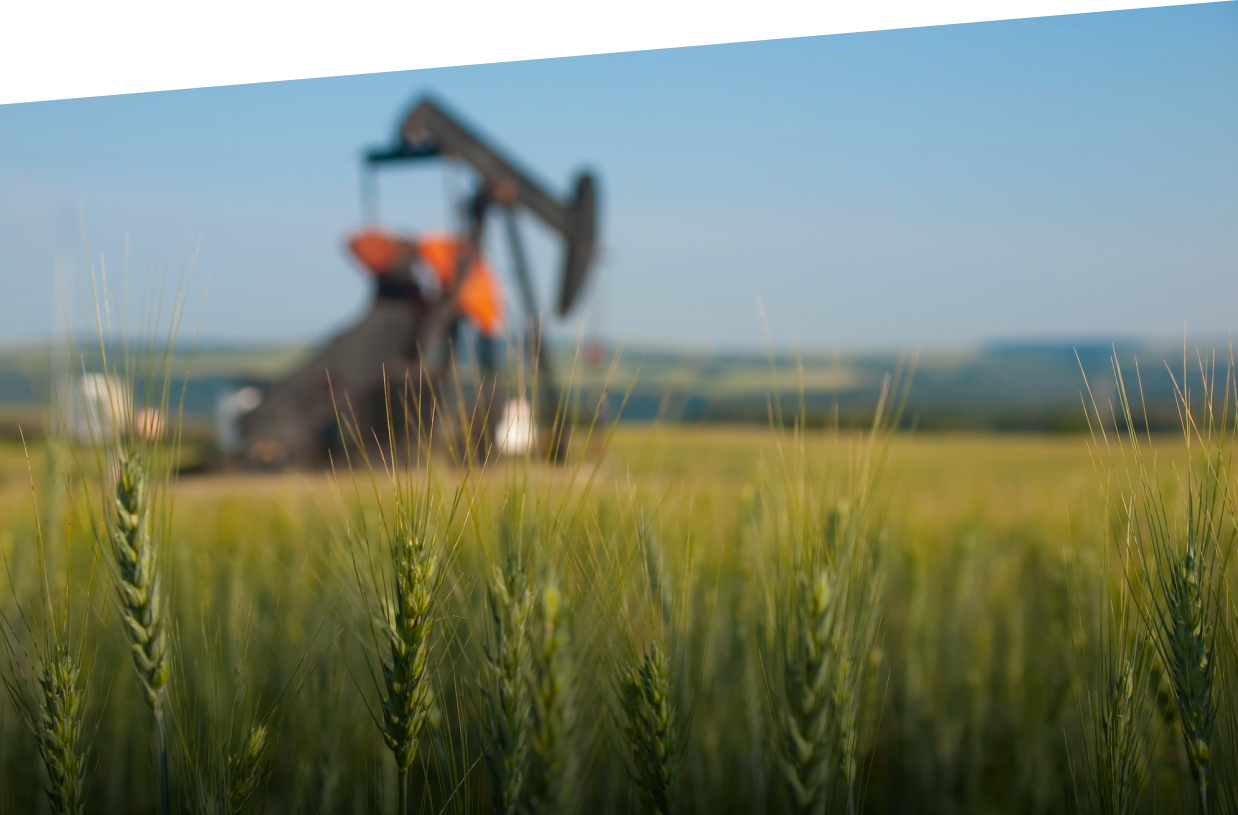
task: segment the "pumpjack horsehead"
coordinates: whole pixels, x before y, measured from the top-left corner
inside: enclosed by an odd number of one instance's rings
[[[472,460],[493,453],[500,398],[496,343],[503,334],[505,310],[499,281],[481,249],[489,215],[496,210],[502,216],[526,323],[524,348],[535,374],[539,420],[549,460],[562,460],[565,429],[553,367],[542,342],[542,322],[516,217],[520,208],[543,222],[564,241],[565,249],[555,314],[563,319],[577,303],[593,263],[596,243],[596,185],[592,174],[579,172],[567,200],[557,199],[433,100],[423,98],[403,120],[393,146],[367,151],[364,161],[367,171],[405,162],[452,159],[465,163],[476,173],[477,185],[466,205],[463,233],[401,234],[373,224],[356,231],[346,240],[351,255],[374,279],[374,299],[362,320],[332,339],[299,369],[270,388],[258,406],[240,418],[241,454],[249,465],[274,466],[321,463],[342,445],[341,416],[356,440],[386,443],[389,415],[398,429],[408,414],[426,430],[432,422],[454,430]],[[449,411],[437,406],[445,396],[468,390],[449,382],[461,324],[466,320],[476,329],[479,379],[468,404]]]

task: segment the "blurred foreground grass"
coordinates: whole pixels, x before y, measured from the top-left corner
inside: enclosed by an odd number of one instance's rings
[[[603,455],[557,471],[516,462],[467,475],[440,467],[444,490],[465,482],[465,509],[452,524],[459,546],[450,567],[442,638],[434,646],[435,703],[413,773],[413,803],[422,812],[491,810],[479,677],[488,586],[506,503],[529,502],[539,564],[559,574],[572,611],[579,714],[573,807],[580,812],[638,812],[616,689],[631,653],[646,640],[649,573],[657,571],[675,609],[681,710],[692,712],[684,740],[676,812],[792,812],[780,771],[777,701],[780,544],[799,479],[815,497],[798,522],[806,529],[849,511],[848,462],[862,437],[818,432],[798,441],[767,430],[620,426]],[[895,435],[873,504],[873,548],[884,576],[871,724],[860,732],[865,812],[1050,812],[1076,808],[1069,758],[1080,743],[1077,695],[1095,671],[1090,618],[1118,575],[1108,568],[1109,525],[1096,466],[1083,436],[936,435]],[[346,523],[369,512],[388,493],[383,480],[345,470],[337,475],[314,473],[185,477],[172,487],[174,510],[165,553],[177,639],[172,680],[174,729],[183,753],[237,744],[246,734],[232,710],[270,700],[291,682],[300,691],[281,723],[265,812],[390,812],[394,805],[391,759],[370,716],[378,703],[347,559]],[[150,734],[127,650],[103,588],[85,598],[98,490],[66,488],[48,448],[38,447],[29,461],[53,572],[72,605],[89,606],[89,812],[154,812]],[[10,577],[1,608],[10,619],[38,590],[32,558],[36,514],[21,445],[0,447],[0,534]],[[28,736],[7,706],[0,735],[0,800],[6,811],[38,811],[41,775]],[[1154,734],[1152,784],[1142,802],[1149,811],[1178,810],[1189,778],[1171,716]],[[1186,460],[1179,437],[1158,441],[1165,472]],[[176,791],[188,811],[195,806],[183,770]],[[847,811],[835,797],[828,811]]]

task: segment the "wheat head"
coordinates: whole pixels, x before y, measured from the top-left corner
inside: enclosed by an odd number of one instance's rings
[[[1191,541],[1164,581],[1164,604],[1159,615],[1163,650],[1174,698],[1177,704],[1184,741],[1193,776],[1200,793],[1201,801],[1205,801],[1211,760],[1210,746],[1216,717],[1215,684],[1215,665],[1212,657],[1213,625],[1209,613],[1207,569]]]
[[[227,762],[227,794],[228,808],[231,815],[243,815],[252,808],[260,796],[263,783],[269,770],[273,739],[265,725],[257,725],[252,728],[239,754],[229,756]]]
[[[46,791],[52,810],[59,815],[80,815],[84,810],[84,777],[86,754],[78,749],[85,709],[85,692],[79,683],[79,668],[75,656],[66,648],[59,648],[45,664],[38,680],[41,696],[36,734],[39,752],[48,774],[49,785]]]
[[[677,730],[676,711],[672,698],[669,663],[656,640],[647,651],[640,666],[629,673],[624,684],[624,706],[627,719],[627,731],[632,752],[638,790],[647,811],[663,815],[669,813],[674,802],[678,780],[679,737]]]
[[[151,534],[150,513],[151,476],[140,455],[130,452],[120,457],[111,511],[108,515],[110,544],[116,568],[116,586],[120,616],[124,623],[138,677],[146,699],[157,717],[162,713],[162,691],[168,680],[169,664],[158,558],[158,548]]]
[[[795,639],[786,666],[786,701],[782,724],[785,734],[782,769],[789,786],[795,812],[824,813],[831,758],[830,720],[832,693],[831,638],[834,614],[830,576],[826,570],[820,570],[811,580],[802,574],[798,581]]]
[[[574,665],[571,657],[566,597],[554,582],[546,582],[537,597],[537,615],[532,633],[530,684],[533,718],[529,783],[530,811],[536,815],[559,815],[570,811],[573,792],[575,760],[573,740],[576,716],[574,700]]]
[[[530,714],[530,702],[524,674],[528,661],[529,642],[527,626],[534,595],[521,568],[513,555],[504,570],[495,569],[487,595],[491,626],[491,640],[486,646],[482,685],[486,706],[489,743],[485,756],[491,773],[493,811],[510,815],[516,811],[523,779],[522,767],[526,750],[526,735]]]
[[[401,778],[407,773],[415,758],[417,738],[427,718],[432,703],[428,662],[433,624],[437,559],[427,540],[413,532],[413,527],[401,516],[392,540],[392,557],[394,572],[391,597],[383,627],[389,651],[382,664],[385,689],[380,726],[385,743],[394,755]]]

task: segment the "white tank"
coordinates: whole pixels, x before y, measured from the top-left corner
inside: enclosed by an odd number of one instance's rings
[[[216,443],[221,452],[228,454],[240,453],[241,445],[239,422],[241,416],[256,408],[262,402],[262,393],[255,387],[244,387],[239,389],[221,394],[217,399],[215,416],[216,422]]]
[[[536,445],[536,429],[533,418],[532,407],[528,399],[512,399],[507,401],[498,425],[496,442],[500,454],[517,456],[528,454]]]
[[[128,429],[133,413],[132,396],[127,386],[120,378],[97,373],[91,373],[67,380],[59,389],[54,400],[52,421],[54,433],[67,436],[85,446],[109,442]]]

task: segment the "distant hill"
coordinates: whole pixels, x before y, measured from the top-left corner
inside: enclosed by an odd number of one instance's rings
[[[892,353],[803,353],[715,352],[636,347],[608,349],[599,365],[587,365],[578,349],[562,345],[553,348],[553,360],[562,380],[572,382],[582,395],[581,403],[594,405],[610,377],[604,413],[630,421],[768,423],[780,408],[786,422],[803,415],[809,424],[862,425],[870,419],[886,376],[908,371],[912,356]],[[1183,348],[1127,341],[1114,346],[1093,342],[1000,343],[966,350],[924,352],[916,360],[904,421],[925,430],[963,430],[1069,432],[1087,430],[1082,401],[1085,371],[1098,404],[1109,405],[1115,393],[1111,359],[1116,350],[1130,387],[1136,391],[1135,366],[1138,361],[1150,422],[1156,430],[1176,427],[1172,379],[1164,363],[1168,359],[1181,379]],[[190,371],[184,386],[184,408],[190,420],[210,421],[219,395],[246,384],[268,385],[305,359],[312,349],[305,345],[243,345],[203,344],[192,352],[183,349],[172,359],[172,371]],[[0,415],[36,416],[47,404],[53,380],[82,368],[82,360],[73,365],[65,347],[29,345],[0,349]],[[1194,349],[1189,350],[1188,380],[1194,387],[1200,379]],[[123,357],[119,348],[109,353],[114,366]],[[89,357],[85,367],[97,368],[98,358]]]
[[[1134,370],[1138,364],[1151,425],[1158,430],[1176,427],[1173,381],[1164,363],[1169,360],[1181,380],[1183,348],[1128,342],[1113,346],[1092,342],[1075,344],[1063,343],[1003,343],[970,350],[924,352],[917,357],[888,353],[802,354],[690,354],[659,349],[625,351],[615,384],[625,389],[640,369],[623,414],[625,420],[649,420],[657,417],[686,422],[769,422],[779,407],[788,422],[803,413],[810,424],[862,425],[870,421],[886,375],[906,377],[914,362],[904,420],[926,430],[960,430],[1074,432],[1088,429],[1083,406],[1085,376],[1098,405],[1106,412],[1117,391],[1111,362],[1116,351],[1129,387],[1138,393]],[[1192,386],[1199,381],[1198,363],[1188,366]],[[583,379],[596,389],[597,373]],[[612,395],[608,403],[617,406],[619,399]]]

